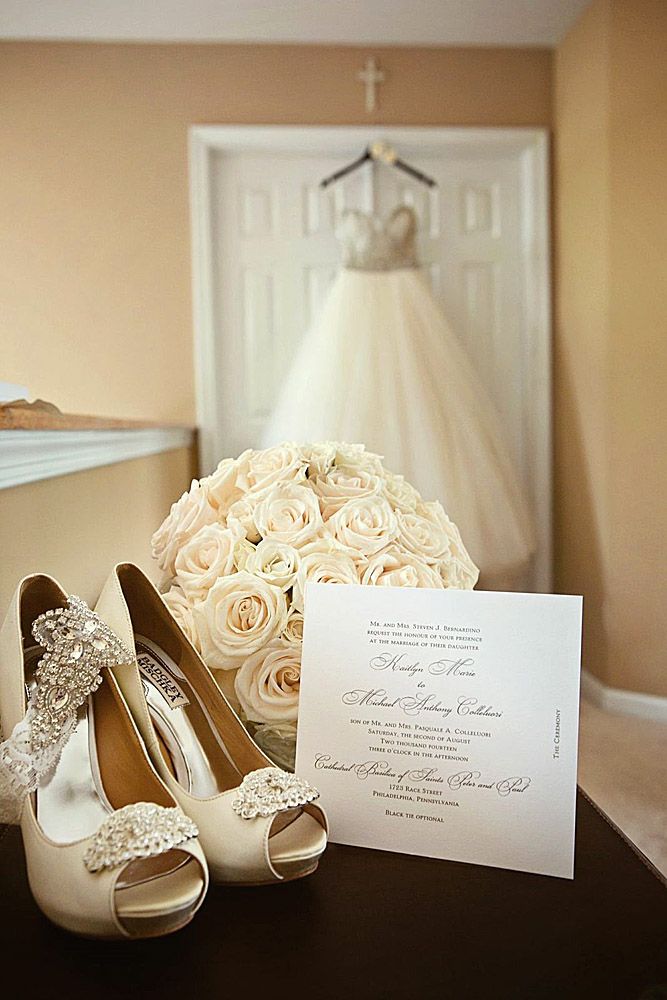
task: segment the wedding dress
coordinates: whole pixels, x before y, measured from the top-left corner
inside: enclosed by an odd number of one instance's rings
[[[409,207],[400,207],[384,222],[358,211],[345,212],[338,231],[344,263],[315,325],[304,338],[263,434],[264,448],[288,440],[306,441],[333,440],[359,442],[385,456],[385,464],[419,488],[425,499],[438,499],[458,526],[470,554],[480,568],[482,586],[510,586],[527,567],[534,545],[530,512],[502,437],[499,416],[420,270],[416,252],[416,216]]]

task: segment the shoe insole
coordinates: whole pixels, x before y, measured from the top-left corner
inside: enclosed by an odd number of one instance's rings
[[[64,748],[58,765],[48,781],[41,785],[36,794],[37,819],[46,836],[55,843],[64,844],[85,838],[96,832],[112,810],[102,795],[94,775],[90,750],[90,740],[95,738],[92,726],[92,704],[88,703],[79,710],[77,727]]]
[[[196,692],[172,658],[152,640],[140,635],[135,635],[137,659],[149,711],[162,744],[169,754],[171,769],[180,785],[191,794],[199,798],[208,798],[238,786],[242,777],[232,762],[225,747]]]

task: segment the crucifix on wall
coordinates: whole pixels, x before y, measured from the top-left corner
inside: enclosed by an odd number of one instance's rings
[[[365,85],[365,108],[367,113],[373,113],[377,108],[377,89],[378,85],[384,82],[386,78],[384,71],[379,67],[374,57],[368,57],[362,69],[361,69],[356,78]]]

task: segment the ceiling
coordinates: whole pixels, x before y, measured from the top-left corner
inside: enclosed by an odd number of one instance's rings
[[[552,46],[558,43],[590,0],[0,0],[0,37],[18,39],[228,42],[282,42],[363,45],[505,45]]]

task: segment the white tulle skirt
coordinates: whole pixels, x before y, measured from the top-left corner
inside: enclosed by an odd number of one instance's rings
[[[305,336],[263,435],[264,448],[288,440],[304,442],[330,440],[361,442],[385,457],[385,466],[401,474],[429,500],[439,499],[461,532],[464,542],[481,571],[481,584],[510,582],[525,571],[534,548],[532,520],[502,437],[494,407],[422,274],[416,268],[384,272],[341,270],[314,328]]]

